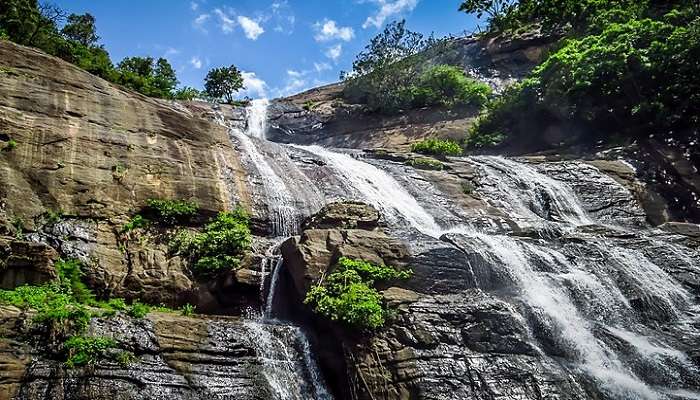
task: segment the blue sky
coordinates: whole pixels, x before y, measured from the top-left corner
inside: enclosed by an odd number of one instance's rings
[[[120,1],[58,0],[57,4],[69,12],[78,13],[88,12],[96,16],[98,33],[115,63],[127,55],[166,57],[177,71],[180,84],[200,88],[209,68],[233,64],[245,72],[247,91],[240,93],[254,98],[283,96],[316,86],[337,81],[340,70],[349,70],[356,54],[388,23],[397,19],[406,18],[409,29],[427,34],[434,32],[438,36],[474,30],[476,18],[457,11],[460,0],[124,0]]]

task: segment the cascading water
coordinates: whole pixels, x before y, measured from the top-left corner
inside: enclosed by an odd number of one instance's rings
[[[267,125],[267,112],[269,104],[269,99],[256,99],[251,101],[251,103],[248,109],[247,134],[252,137],[260,139],[266,139]]]
[[[279,242],[271,246],[261,262],[261,292],[264,287],[265,275],[271,275],[268,293],[262,315],[244,322],[253,339],[251,345],[255,348],[257,357],[261,362],[261,372],[270,391],[271,400],[332,400],[311,352],[311,347],[308,339],[301,328],[273,319],[274,298],[284,259],[278,254]],[[266,140],[268,99],[258,99],[252,101],[247,110],[247,128],[245,132],[235,127],[228,128],[232,139],[240,142],[244,150],[259,173],[265,194],[266,204],[270,213],[273,236],[280,238],[285,238],[298,232],[301,217],[294,198],[286,183],[275,171],[257,146]]]
[[[500,157],[486,156],[468,158],[480,167],[484,174],[481,180],[481,192],[486,193],[493,206],[509,211],[511,218],[518,217],[533,220],[546,220],[562,222],[575,226],[593,224],[592,220],[586,213],[571,189],[564,184],[538,172],[530,166]]]
[[[319,146],[296,146],[302,149],[314,154],[329,164],[332,169],[341,176],[350,189],[358,192],[362,199],[378,208],[386,217],[392,225],[397,225],[406,220],[412,227],[425,234],[436,238],[441,235],[442,230],[433,217],[397,181],[384,171],[372,165],[354,158],[346,154],[334,152]]]
[[[443,239],[480,256],[482,263],[470,266],[477,282],[496,276],[503,281],[497,284],[483,283],[482,291],[511,285],[517,297],[496,290],[495,294],[515,304],[537,333],[547,338],[546,352],[551,350],[569,368],[593,381],[606,399],[639,399],[696,398],[692,383],[700,381],[700,374],[686,355],[661,337],[650,336],[655,331],[647,326],[648,319],[659,319],[681,331],[689,314],[697,305],[685,289],[654,262],[639,251],[625,248],[613,241],[601,238],[582,228],[598,224],[585,210],[572,188],[529,165],[498,157],[471,157],[464,159],[479,170],[479,193],[485,201],[521,226],[557,227],[552,237],[534,239],[487,233],[465,220],[462,227],[444,230],[436,220],[435,205],[426,207],[392,176],[380,161],[373,165],[345,154],[317,146],[293,146],[298,150],[313,155],[320,162],[308,163],[304,173],[317,190],[329,196],[327,187],[321,189],[320,175],[333,186],[330,197],[362,200],[375,206],[382,212],[390,228],[406,239],[415,239],[406,230],[416,230],[435,239]],[[322,383],[310,352],[308,342],[300,329],[275,322],[273,316],[276,289],[284,264],[275,258],[263,320],[249,322],[250,329],[259,338],[258,351],[265,360],[264,372],[277,399],[330,398]],[[286,175],[278,175],[256,148],[256,138],[264,138],[267,103],[256,100],[248,110],[248,132],[241,142],[261,174],[268,196],[270,211],[276,215],[277,235],[291,234],[297,221],[285,228],[295,214],[283,210],[293,204],[287,186],[300,184]],[[578,241],[561,240],[556,232],[578,235]],[[675,254],[677,249],[662,243],[654,243],[656,247]],[[681,254],[679,262],[693,263],[693,259]],[[626,343],[630,350],[620,349],[620,341]],[[450,208],[443,202],[438,207]]]
[[[266,203],[269,208],[273,234],[276,236],[285,237],[295,234],[298,230],[301,217],[298,212],[294,198],[283,179],[278,175],[267,160],[259,150],[254,140],[265,140],[268,100],[264,99],[259,99],[251,101],[251,105],[247,110],[247,130],[243,132],[236,128],[230,129],[231,134],[241,143],[245,151],[258,171],[262,180],[262,184],[266,195]]]

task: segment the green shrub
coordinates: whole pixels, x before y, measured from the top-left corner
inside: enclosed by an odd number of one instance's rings
[[[175,100],[187,101],[191,101],[198,98],[202,97],[202,93],[196,89],[191,87],[186,86],[177,90],[174,95]]]
[[[431,139],[428,139],[412,144],[410,151],[423,154],[438,155],[445,156],[443,155],[457,156],[461,155],[463,151],[460,145],[456,142],[451,140]]]
[[[64,349],[67,354],[67,359],[64,364],[69,368],[80,367],[93,364],[103,358],[107,357],[109,350],[116,348],[116,343],[113,339],[104,337],[72,336],[64,344]]]
[[[417,169],[432,170],[442,171],[445,167],[443,163],[437,160],[432,159],[428,158],[415,158],[408,161],[407,160],[407,164]]]
[[[467,105],[480,106],[486,103],[493,90],[486,84],[467,77],[460,68],[448,65],[438,65],[430,68],[421,74],[417,82],[411,89],[410,101],[414,107],[431,106],[442,106],[450,108]]]
[[[15,306],[22,309],[32,309],[37,310],[32,322],[46,325],[52,333],[81,332],[87,328],[92,314],[84,305],[77,302],[70,294],[62,293],[62,287],[57,284],[48,284],[43,286],[32,286],[26,285],[17,287],[13,290],[0,290],[0,303]]]
[[[534,127],[546,125],[574,126],[589,133],[588,142],[610,141],[619,136],[633,139],[644,138],[652,135],[660,140],[672,138],[691,143],[697,135],[700,122],[700,85],[696,77],[700,71],[700,10],[697,6],[678,8],[656,18],[630,18],[637,15],[654,15],[657,6],[641,10],[606,7],[614,4],[630,2],[597,0],[598,5],[607,11],[587,11],[585,35],[567,39],[526,80],[507,91],[501,98],[490,103],[486,112],[471,129],[467,142],[470,147],[487,147],[507,138],[531,136]],[[682,2],[669,2],[667,8]]]
[[[307,111],[312,111],[318,104],[315,102],[311,100],[309,100],[305,102],[304,103],[302,107],[302,108]]]
[[[133,364],[137,361],[137,357],[132,352],[128,351],[119,351],[115,356],[115,360],[122,368],[126,368]]]
[[[61,259],[54,264],[59,278],[59,283],[63,292],[73,297],[77,302],[89,304],[94,302],[94,296],[92,292],[82,280],[83,274],[80,261],[74,259],[65,261]]]
[[[328,318],[356,329],[377,329],[385,325],[388,310],[383,303],[383,299],[380,293],[374,288],[375,282],[409,278],[413,274],[409,271],[399,271],[391,267],[375,265],[362,260],[357,260],[346,258],[341,258],[331,274],[322,282],[312,287],[308,292],[305,299],[305,303],[311,306],[315,312]]]
[[[465,181],[461,183],[462,192],[467,195],[471,195],[475,192],[475,188],[473,183],[470,181]]]
[[[151,310],[150,306],[142,303],[138,301],[134,301],[127,309],[127,314],[134,318],[140,319],[145,317]]]
[[[13,150],[17,147],[17,143],[14,139],[10,139],[7,143],[3,148],[2,150],[8,152],[12,151]]]
[[[185,316],[190,316],[194,314],[195,310],[195,306],[192,305],[188,303],[184,305],[183,305],[180,310],[182,315]]]
[[[54,225],[61,221],[63,217],[63,215],[61,211],[60,210],[56,211],[50,210],[48,210],[43,213],[42,217],[44,225]]]
[[[206,225],[202,232],[195,232],[184,230],[180,231],[171,241],[170,246],[173,251],[188,258],[194,270],[200,272],[211,272],[223,269],[232,269],[238,267],[240,263],[240,258],[249,247],[251,242],[251,236],[249,226],[249,217],[243,209],[239,208],[231,212],[220,212],[216,218]]]
[[[131,231],[135,229],[140,229],[148,227],[150,225],[150,221],[139,214],[137,214],[127,223],[122,226],[121,232],[124,233]]]
[[[189,223],[193,217],[197,215],[199,208],[198,204],[194,202],[178,200],[149,199],[147,202],[148,210],[155,214],[157,220],[161,223],[167,225],[174,225],[186,223]]]

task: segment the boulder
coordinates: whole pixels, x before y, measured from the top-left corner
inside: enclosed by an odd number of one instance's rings
[[[327,205],[316,214],[307,219],[302,226],[302,230],[311,229],[323,229],[334,228],[357,229],[373,229],[379,226],[379,213],[373,206],[358,202],[347,202],[336,202]]]

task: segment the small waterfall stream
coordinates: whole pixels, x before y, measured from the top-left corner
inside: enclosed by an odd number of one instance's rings
[[[464,159],[480,171],[479,193],[485,201],[521,226],[556,227],[558,231],[578,235],[579,241],[563,241],[541,237],[528,238],[488,233],[464,220],[462,226],[441,226],[439,213],[455,215],[449,202],[425,206],[378,162],[371,164],[342,153],[318,146],[279,146],[280,152],[294,149],[311,155],[320,162],[283,175],[277,175],[267,159],[257,149],[258,140],[265,137],[266,101],[254,101],[248,109],[248,132],[234,132],[262,176],[277,236],[287,236],[298,231],[299,215],[289,188],[299,184],[291,175],[308,175],[303,184],[311,184],[328,198],[363,200],[381,210],[390,228],[397,232],[418,231],[436,243],[452,243],[479,256],[484,261],[471,267],[477,283],[485,276],[496,276],[502,280],[495,285],[515,288],[503,299],[517,305],[523,317],[551,342],[547,345],[563,365],[592,380],[607,400],[667,399],[669,394],[682,398],[697,398],[696,390],[687,389],[700,379],[700,373],[684,353],[675,349],[661,336],[656,337],[649,319],[662,320],[675,329],[698,320],[696,300],[672,277],[645,254],[619,245],[614,241],[582,229],[599,223],[586,212],[573,189],[566,183],[548,176],[529,165],[498,157],[469,157]],[[273,308],[278,279],[284,267],[282,260],[275,259],[263,321],[250,321],[250,328],[259,339],[259,351],[265,361],[265,375],[278,399],[330,399],[311,354],[308,341],[299,328],[273,321]],[[315,173],[324,170],[334,188],[324,187]],[[679,253],[672,245],[644,239],[670,253]],[[694,258],[678,254],[679,262],[693,263]],[[626,342],[632,350],[621,350],[619,341]],[[650,376],[650,371],[660,371],[662,376]],[[494,284],[480,289],[488,292]]]

